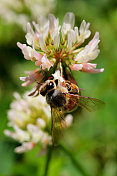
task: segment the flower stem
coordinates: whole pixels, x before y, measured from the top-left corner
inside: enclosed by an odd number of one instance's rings
[[[45,169],[44,176],[47,176],[50,162],[52,155],[52,147],[50,146],[49,145],[48,149],[46,162]]]
[[[66,147],[61,144],[59,145],[61,150],[65,152],[70,158],[72,163],[73,163],[74,166],[77,170],[79,172],[84,176],[89,176],[85,171],[84,169],[78,161],[76,161],[76,160],[72,154]]]

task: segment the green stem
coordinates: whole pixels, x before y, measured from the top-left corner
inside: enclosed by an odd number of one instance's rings
[[[76,161],[76,160],[70,151],[65,147],[61,144],[59,145],[62,151],[63,150],[70,158],[74,166],[77,170],[79,172],[84,176],[89,176],[84,170],[84,169],[78,161]]]
[[[44,176],[47,176],[50,162],[52,155],[52,147],[50,146],[49,145],[48,149],[46,162],[45,169]]]

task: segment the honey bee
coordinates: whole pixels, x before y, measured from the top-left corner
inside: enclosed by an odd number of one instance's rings
[[[104,105],[104,102],[98,99],[94,98],[81,96],[81,90],[76,84],[72,83],[69,81],[64,79],[62,75],[61,77],[60,71],[58,70],[47,80],[43,83],[42,84],[39,88],[38,94],[42,94],[41,95],[46,97],[46,100],[49,105],[50,105],[51,109],[52,119],[51,132],[52,136],[53,144],[56,144],[59,136],[61,136],[62,130],[63,130],[63,126],[65,126],[64,121],[64,114],[70,112],[74,110],[79,106],[86,109],[86,110],[90,111],[94,110],[100,106],[100,105]]]
[[[74,95],[79,95],[79,90],[78,86],[74,84],[69,81],[65,80],[62,82],[61,83],[59,79],[55,79],[51,80],[47,80],[40,88],[40,93],[42,96],[46,96],[46,100],[49,105],[53,108],[61,108],[65,111],[63,112],[68,112],[73,110],[77,104],[77,102],[75,100],[78,98],[75,96],[73,98],[73,94]],[[71,99],[72,97],[72,101]]]
[[[69,81],[64,79],[59,70],[58,70],[47,80],[39,87],[39,91],[38,94],[42,94],[41,95],[46,97],[46,100],[49,105],[50,105],[51,109],[52,119],[51,130],[52,140],[54,145],[56,145],[58,141],[58,139],[62,134],[62,132],[65,126],[64,115],[66,113],[70,112],[74,110],[79,106],[86,109],[86,110],[90,111],[94,110],[99,107],[99,106],[104,104],[104,102],[95,98],[81,96],[81,89],[75,84]]]

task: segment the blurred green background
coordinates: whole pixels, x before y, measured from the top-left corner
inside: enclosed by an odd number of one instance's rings
[[[62,23],[65,12],[72,11],[75,15],[76,20],[75,25],[79,26],[83,19],[91,23],[90,29],[92,32],[90,39],[94,36],[95,32],[99,30],[101,43],[99,45],[101,51],[98,57],[94,62],[97,63],[99,68],[105,68],[105,72],[98,74],[90,74],[74,71],[73,74],[79,86],[80,87],[86,90],[83,94],[84,95],[101,99],[106,103],[106,107],[96,112],[90,113],[83,110],[80,114],[74,113],[75,118],[73,126],[70,128],[65,136],[65,145],[72,151],[72,155],[81,163],[86,173],[87,173],[91,176],[117,176],[117,0],[100,0],[96,1],[92,0],[58,0],[54,9],[53,10],[55,16],[60,18],[60,23]],[[5,136],[4,137],[3,130],[7,128],[7,111],[11,102],[13,99],[13,92],[16,91],[20,92],[21,94],[28,89],[21,87],[21,82],[19,79],[20,76],[24,76],[24,70],[30,70],[35,67],[33,63],[24,59],[20,49],[16,46],[16,42],[19,41],[25,44],[25,33],[20,26],[15,23],[7,23],[0,15],[0,176],[43,176],[44,171],[46,156],[38,156],[38,147],[31,151],[24,154],[14,154],[14,148],[19,144]],[[80,172],[78,173],[67,156],[60,149],[56,149],[53,154],[48,174],[50,176],[81,176]]]

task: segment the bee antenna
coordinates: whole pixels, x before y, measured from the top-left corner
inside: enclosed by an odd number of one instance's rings
[[[44,75],[42,65],[41,66],[41,71],[44,79]]]

